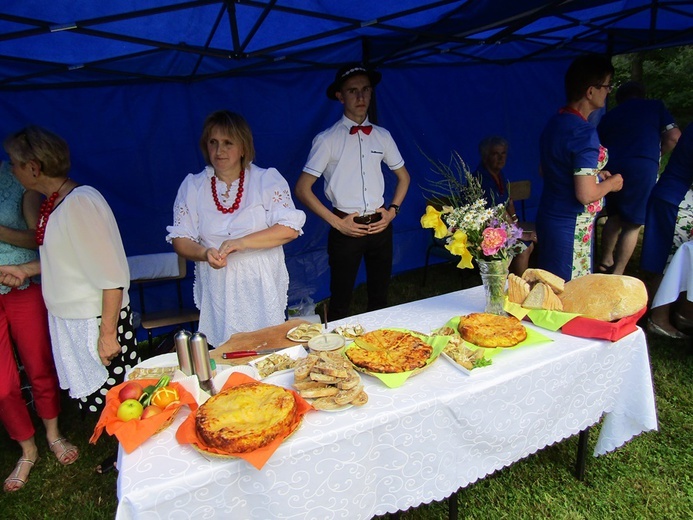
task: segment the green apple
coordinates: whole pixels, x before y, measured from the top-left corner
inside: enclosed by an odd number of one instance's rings
[[[139,419],[143,412],[143,407],[141,403],[136,399],[128,399],[123,402],[119,405],[117,412],[117,418],[123,421],[128,421],[134,419]]]

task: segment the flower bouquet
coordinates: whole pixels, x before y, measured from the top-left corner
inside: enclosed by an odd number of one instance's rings
[[[494,200],[488,201],[481,187],[481,179],[470,172],[466,164],[458,154],[453,154],[453,167],[439,163],[434,163],[434,171],[441,177],[430,181],[432,186],[428,191],[432,194],[431,203],[426,208],[426,212],[421,218],[421,227],[433,229],[435,238],[445,240],[445,247],[453,254],[461,257],[458,268],[473,268],[473,259],[479,267],[487,294],[487,303],[486,312],[503,314],[504,293],[509,263],[514,256],[523,250],[524,246],[521,240],[523,230],[518,226],[509,215],[504,204],[495,204]]]

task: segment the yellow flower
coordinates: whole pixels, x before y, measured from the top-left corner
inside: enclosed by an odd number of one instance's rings
[[[426,207],[426,213],[421,217],[420,221],[422,228],[430,228],[434,229],[434,234],[435,238],[440,239],[444,238],[447,234],[447,227],[441,218],[441,212],[438,211],[430,205]]]
[[[461,260],[457,266],[459,268],[473,268],[472,260],[472,256],[467,247],[467,234],[460,230],[457,230],[454,234],[450,243],[445,246],[452,254],[461,256]]]

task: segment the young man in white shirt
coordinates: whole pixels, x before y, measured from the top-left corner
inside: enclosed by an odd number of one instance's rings
[[[338,122],[315,137],[306,165],[297,182],[295,191],[298,199],[331,226],[328,241],[328,252],[331,275],[330,287],[331,293],[327,316],[330,321],[349,316],[353,288],[361,261],[366,261],[368,311],[387,307],[387,295],[392,265],[392,221],[396,216],[408,190],[410,178],[396,144],[388,131],[369,122],[368,113],[374,87],[381,80],[381,74],[356,63],[344,67],[337,72],[334,82],[327,88],[327,97],[342,102],[345,112]],[[383,197],[385,184],[381,165],[383,161],[398,179],[391,202],[386,205]],[[324,179],[324,194],[333,206],[329,210],[313,192],[313,185],[321,175]]]

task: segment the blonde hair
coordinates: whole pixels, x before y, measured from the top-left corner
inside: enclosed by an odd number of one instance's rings
[[[205,160],[206,164],[211,165],[207,144],[215,127],[228,135],[241,146],[243,153],[241,160],[241,168],[246,169],[248,164],[254,160],[255,156],[255,152],[252,133],[247,121],[239,114],[226,110],[218,110],[207,116],[200,141],[200,147]]]

